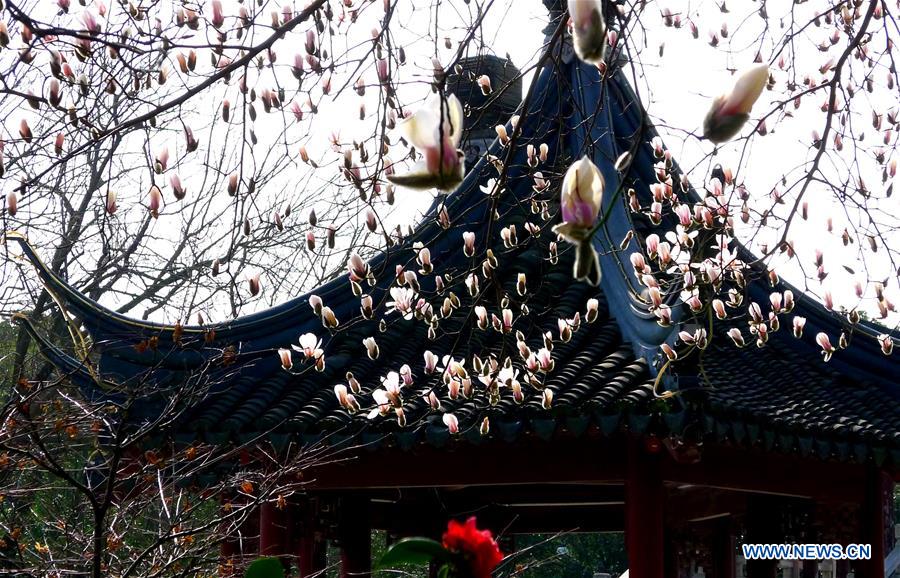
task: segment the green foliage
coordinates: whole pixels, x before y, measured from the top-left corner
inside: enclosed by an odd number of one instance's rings
[[[450,561],[450,553],[437,541],[425,538],[413,538],[401,539],[389,546],[377,564],[377,568],[388,568],[403,564],[424,564],[434,561],[438,563]]]
[[[281,561],[277,558],[271,557],[264,557],[257,559],[248,566],[245,574],[245,578],[285,578],[284,569]]]
[[[615,578],[627,569],[627,556],[624,544],[624,535],[620,533],[610,533],[598,534],[580,533],[556,536],[541,534],[516,536],[515,548],[519,553],[514,557],[513,564],[525,566],[525,570],[517,575],[522,578],[558,578],[562,576],[569,578],[591,578],[595,572],[607,572]]]
[[[6,393],[12,384],[8,380],[12,379],[12,373],[17,331],[17,327],[8,322],[0,322],[0,379],[3,379],[3,399],[6,399]]]

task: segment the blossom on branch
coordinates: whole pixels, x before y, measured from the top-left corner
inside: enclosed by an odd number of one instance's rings
[[[456,95],[444,96],[434,95],[414,114],[398,123],[397,127],[404,139],[421,152],[424,158],[420,161],[408,173],[388,175],[387,179],[392,183],[414,189],[424,190],[434,188],[450,192],[461,182],[465,172],[463,152],[459,150],[463,123],[463,108]]]
[[[719,96],[715,99],[704,121],[704,137],[716,144],[728,141],[736,135],[748,119],[753,105],[760,96],[768,81],[769,74],[767,65],[761,64],[746,70],[738,75],[730,92]]]
[[[553,228],[555,232],[576,247],[574,270],[574,277],[578,280],[585,280],[594,285],[600,284],[601,274],[598,256],[592,244],[592,234],[595,221],[600,210],[605,182],[599,170],[587,156],[571,165],[564,176],[561,191],[561,210],[563,222]]]
[[[607,40],[606,29],[602,7],[604,0],[568,0],[568,6],[573,28],[573,38],[575,52],[581,60],[594,64],[599,64],[603,61]]]

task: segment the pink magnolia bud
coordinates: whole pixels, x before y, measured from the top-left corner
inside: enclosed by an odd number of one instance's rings
[[[314,294],[309,297],[309,303],[314,312],[317,316],[322,314],[323,302],[320,296]]]
[[[492,93],[492,89],[490,77],[486,75],[482,75],[477,79],[477,83],[481,90],[482,94],[486,96]]]
[[[748,313],[750,316],[753,323],[763,323],[763,318],[760,306],[755,302],[751,302],[748,308]]]
[[[669,327],[671,324],[671,309],[667,304],[662,304],[653,310],[653,313],[656,315],[658,324],[663,327]]]
[[[704,121],[704,137],[717,144],[729,140],[737,134],[748,118],[753,105],[760,96],[768,81],[769,74],[767,65],[761,64],[748,69],[738,75],[730,92],[715,99]]]
[[[181,200],[186,196],[186,190],[181,183],[179,175],[173,173],[170,177],[170,184],[173,190],[173,193],[176,199]]]
[[[186,148],[187,152],[192,152],[197,149],[199,144],[197,140],[195,139],[191,128],[185,125],[184,130],[185,137],[186,143]]]
[[[650,208],[650,210],[648,215],[651,221],[655,225],[660,225],[662,221],[662,203],[658,202],[652,202]]]
[[[592,323],[596,321],[599,313],[599,300],[595,298],[588,299],[585,318],[588,323]]]
[[[806,322],[806,318],[801,316],[794,316],[792,323],[792,329],[794,337],[798,338],[802,337],[803,332]]]
[[[561,210],[563,223],[570,228],[557,230],[561,234],[571,241],[570,229],[588,229],[592,228],[599,212],[602,201],[605,184],[602,174],[593,162],[586,156],[571,165],[564,176],[561,191]]]
[[[607,39],[606,34],[606,27],[602,0],[568,0],[568,9],[572,24],[573,42],[576,53],[580,59],[593,64],[599,64],[603,62]]]
[[[286,370],[290,370],[293,367],[291,350],[283,348],[279,348],[278,352],[282,367]]]
[[[159,174],[166,171],[169,158],[169,152],[167,147],[164,147],[157,155],[155,161],[155,170],[157,174]]]
[[[429,350],[426,350],[423,355],[425,363],[424,371],[428,374],[432,374],[435,370],[437,365],[438,359],[437,355],[436,355]]]
[[[660,265],[665,266],[671,261],[671,248],[669,243],[664,241],[659,243],[658,250],[658,258]]]
[[[12,217],[16,216],[17,210],[17,195],[15,191],[9,191],[6,196],[6,207],[8,215]]]
[[[358,282],[368,277],[369,271],[368,266],[356,252],[353,252],[348,259],[347,267],[351,280]]]
[[[892,354],[894,346],[894,342],[890,335],[886,334],[881,334],[877,336],[877,337],[882,351],[884,355],[888,356]]]
[[[712,303],[713,309],[717,318],[721,320],[726,319],[727,315],[724,302],[720,299],[714,299]]]
[[[635,252],[630,255],[630,261],[636,272],[643,272],[646,268],[646,262],[644,258],[643,254]]]
[[[822,348],[822,354],[825,362],[829,361],[833,354],[835,349],[831,343],[828,334],[821,332],[816,335],[816,341],[818,345]]]
[[[27,120],[23,119],[20,122],[19,133],[21,137],[26,143],[30,144],[32,141],[33,135],[28,123]]]
[[[325,305],[322,309],[321,313],[323,325],[327,328],[331,329],[335,328],[339,326],[339,322],[331,308]]]
[[[507,130],[505,125],[500,124],[495,126],[495,131],[502,145],[506,145],[510,141]]]
[[[98,35],[101,29],[100,26],[95,17],[92,11],[89,9],[82,12],[82,20],[89,34],[94,35]]]
[[[543,409],[548,410],[551,408],[553,400],[553,392],[550,388],[545,388],[542,393],[542,399],[541,404]]]
[[[117,194],[113,189],[108,189],[105,196],[105,209],[107,213],[111,215],[115,213],[117,209]]]
[[[474,256],[475,246],[475,233],[467,231],[463,233],[464,249],[464,254],[468,257]]]
[[[216,28],[220,28],[224,23],[224,17],[221,0],[212,0],[210,5],[211,7],[211,24]]]
[[[660,348],[666,356],[668,360],[672,361],[676,360],[678,356],[676,351],[667,343],[660,344]]]
[[[370,359],[374,360],[378,358],[380,354],[380,350],[376,342],[375,338],[370,336],[363,339],[363,344],[367,350],[367,354]]]
[[[158,218],[160,209],[162,208],[163,203],[163,199],[161,191],[156,185],[153,185],[150,190],[148,196],[149,197],[148,206],[151,215],[154,219]]]
[[[692,218],[690,208],[687,204],[682,203],[674,208],[674,212],[679,219],[680,224],[685,227],[689,227],[692,223]]]
[[[450,413],[445,413],[442,418],[443,422],[447,427],[450,434],[459,434],[459,425],[458,418],[454,414]]]
[[[54,151],[57,156],[61,156],[63,152],[64,140],[64,134],[61,132],[56,135],[54,146]]]
[[[833,312],[834,307],[833,296],[829,290],[825,290],[824,294],[823,303],[826,309]]]
[[[792,290],[787,290],[783,292],[783,300],[782,311],[788,313],[792,311],[794,307],[794,296]]]
[[[48,93],[48,100],[51,106],[55,107],[59,106],[61,100],[60,89],[59,81],[54,78],[50,81]]]
[[[441,408],[441,404],[439,399],[433,390],[426,395],[429,405],[432,410],[436,411]]]

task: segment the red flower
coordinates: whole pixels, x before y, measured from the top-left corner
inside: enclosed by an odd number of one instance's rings
[[[447,530],[443,536],[443,546],[448,550],[461,555],[468,563],[472,578],[490,578],[492,570],[502,561],[503,555],[489,530],[478,530],[476,526],[476,517],[470,517],[464,524],[453,520],[449,521]]]

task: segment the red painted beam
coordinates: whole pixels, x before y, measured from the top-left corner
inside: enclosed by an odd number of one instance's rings
[[[639,439],[628,439],[628,453],[625,502],[625,537],[629,563],[629,578],[664,578],[665,545],[664,540],[664,493],[663,482],[660,472],[660,455],[646,453]]]
[[[662,468],[664,479],[675,483],[714,487],[723,489],[812,498],[824,501],[853,503],[862,499],[865,483],[865,468],[861,465],[852,463],[830,462],[815,459],[722,446],[708,445],[703,449],[701,461],[695,464],[679,464],[671,460],[664,460]]]
[[[372,452],[361,451],[355,455],[345,454],[346,459],[307,470],[307,490],[332,490],[418,488],[466,486],[516,486],[524,484],[568,483],[573,484],[605,483],[620,484],[624,481],[626,456],[622,437],[586,438],[545,442],[535,439],[523,439],[514,444],[486,443],[477,446],[462,442],[441,449],[422,444],[410,452],[388,447]],[[664,481],[733,490],[812,498],[825,501],[859,503],[864,493],[865,468],[857,464],[834,462],[712,444],[704,446],[700,463],[678,464],[666,454],[661,456],[661,474]]]
[[[601,482],[620,483],[624,477],[624,454],[619,443],[612,443],[610,439],[588,439],[558,440],[551,444],[537,439],[524,438],[514,445],[500,442],[475,445],[464,442],[441,448],[423,445],[410,452],[386,447],[374,452],[361,451],[355,455],[345,454],[346,459],[311,469],[306,472],[306,489],[311,490],[346,490],[359,489],[509,485],[552,483],[578,483]]]

